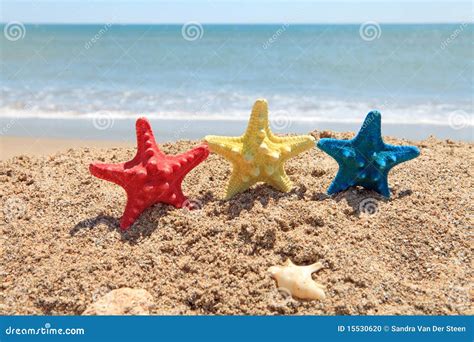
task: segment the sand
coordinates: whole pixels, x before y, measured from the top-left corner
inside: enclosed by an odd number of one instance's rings
[[[331,197],[324,194],[338,168],[335,161],[315,148],[288,162],[286,169],[296,187],[289,193],[280,193],[264,185],[259,185],[229,201],[221,200],[231,167],[215,153],[189,174],[183,188],[201,209],[192,211],[176,209],[160,204],[148,209],[128,232],[122,233],[117,226],[125,201],[124,191],[116,185],[92,177],[87,170],[89,162],[96,160],[115,162],[129,160],[134,154],[134,148],[81,148],[41,157],[18,156],[0,163],[1,282],[0,314],[80,314],[93,302],[113,289],[127,287],[147,290],[152,296],[155,304],[152,314],[263,314],[329,315],[340,314],[472,314],[472,246],[471,231],[473,224],[473,144],[429,139],[417,143],[386,138],[387,143],[417,145],[421,150],[421,157],[394,168],[389,176],[392,199],[384,200],[374,192],[355,188]],[[267,269],[282,263],[288,258],[301,266],[321,261],[325,268],[313,274],[313,278],[326,287],[326,299],[322,301],[297,301],[280,294]],[[160,145],[166,153],[177,153],[193,147],[198,142],[182,141],[177,143]],[[362,201],[376,212],[371,214],[360,206]],[[335,135],[340,138],[349,138],[351,133]],[[313,132],[317,140],[321,134]]]
[[[100,148],[111,147],[132,147],[133,142],[101,140],[90,140],[68,139],[56,139],[41,137],[30,137],[0,136],[0,160],[5,160],[13,157],[19,155],[36,156],[40,156],[60,151],[65,151],[70,148],[76,148],[92,146]]]

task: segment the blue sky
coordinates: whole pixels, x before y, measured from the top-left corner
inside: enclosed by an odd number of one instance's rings
[[[0,22],[19,21],[25,23],[181,23],[192,21],[203,23],[357,23],[368,21],[375,21],[381,23],[409,23],[472,22],[473,14],[473,1],[383,0],[360,1],[300,0],[243,0],[239,1],[221,0],[177,0],[173,1],[147,0],[124,0],[118,1],[102,0],[1,0]]]

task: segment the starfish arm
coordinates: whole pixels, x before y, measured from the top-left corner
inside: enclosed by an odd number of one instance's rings
[[[164,196],[160,195],[158,201],[172,205],[178,208],[181,208],[187,199],[184,195],[181,188],[182,182],[187,174],[200,163],[207,158],[209,151],[208,147],[205,143],[190,150],[178,155],[172,156],[166,156],[161,159],[161,165],[159,165],[159,173],[167,176],[169,178],[172,173],[172,178],[168,184],[169,189],[165,189],[163,185]]]
[[[245,138],[252,138],[258,136],[263,133],[260,132],[270,133],[268,121],[268,105],[266,100],[262,99],[258,99],[254,104],[252,110],[248,125],[246,131],[244,135]]]
[[[315,282],[314,281],[315,286],[316,286],[322,290],[325,290],[326,288],[325,286],[319,283]],[[324,295],[324,292],[323,293]]]
[[[414,146],[401,146],[385,145],[384,151],[376,153],[374,160],[375,161],[374,165],[380,173],[380,180],[376,182],[373,189],[381,194],[385,197],[390,197],[390,192],[388,184],[388,173],[390,169],[399,164],[417,157],[419,154],[419,150]]]
[[[376,191],[386,198],[389,198],[390,196],[390,192],[388,184],[388,179],[386,174],[385,176],[381,178],[379,182],[377,184],[377,189],[373,189]]]
[[[171,194],[172,195],[167,196],[167,198],[163,199],[162,202],[168,204],[172,205],[177,208],[182,208],[185,204],[187,198],[183,193],[181,187],[181,181],[178,185],[177,183],[176,186],[173,190]]]
[[[332,157],[339,163],[345,158],[352,156],[355,154],[353,150],[352,144],[353,140],[341,140],[330,138],[323,138],[318,141],[317,147]]]
[[[375,146],[383,146],[383,142],[381,134],[381,114],[377,111],[370,111],[367,115],[357,135],[353,140],[355,145],[361,144],[365,144],[369,143]]]
[[[304,267],[310,277],[311,275],[311,274],[320,270],[324,268],[323,264],[321,262],[317,262],[306,266],[302,266],[300,267]]]
[[[136,155],[134,160],[139,159],[145,154],[146,150],[151,149],[156,153],[160,155],[164,155],[163,151],[160,151],[158,147],[152,130],[149,121],[145,118],[138,118],[136,122],[137,151]]]
[[[314,147],[315,140],[312,136],[308,135],[298,135],[300,136],[279,137],[275,136],[271,139],[280,145],[280,148],[282,152],[283,159],[287,160],[305,151],[309,150]]]
[[[336,176],[330,185],[327,191],[328,194],[331,195],[345,190],[351,186],[352,186],[354,182],[354,178],[351,177],[347,175],[347,172],[345,172],[343,166],[340,166],[338,172]]]
[[[226,192],[225,199],[229,199],[238,193],[244,192],[245,190],[249,189],[252,185],[256,183],[255,179],[251,178],[243,180],[242,174],[239,170],[238,166],[234,165],[232,173],[229,181],[227,187]]]
[[[198,146],[181,154],[174,156],[173,159],[178,162],[180,168],[178,171],[179,173],[178,178],[183,179],[186,175],[189,172],[208,157],[209,153],[209,149],[207,144],[202,144]]]
[[[372,190],[378,193],[387,198],[391,197],[390,196],[390,190],[388,184],[388,170],[383,171],[375,169],[376,175],[369,181],[358,185],[362,185],[365,189]]]
[[[125,187],[129,180],[127,175],[125,172],[125,163],[112,164],[100,163],[91,163],[89,166],[89,170],[91,174],[98,178],[112,182],[120,186]]]
[[[418,148],[414,146],[397,146],[385,144],[385,150],[383,153],[388,161],[388,164],[392,167],[415,158],[419,156],[420,152]]]
[[[120,221],[120,226],[123,231],[130,227],[141,214],[150,204],[143,199],[137,199],[131,194],[127,192],[127,203],[123,214]]]
[[[236,137],[214,136],[211,135],[204,138],[208,145],[209,149],[213,152],[218,154],[222,156],[230,161],[234,161],[238,160],[238,157],[242,150],[243,145],[241,137]]]
[[[382,173],[388,173],[389,170],[395,166],[401,163],[415,158],[419,155],[419,149],[413,146],[401,146],[385,145],[384,150],[372,154],[373,162],[374,160],[373,166]]]
[[[283,192],[288,192],[292,189],[293,185],[292,181],[290,180],[285,171],[283,167],[280,167],[279,170],[266,180],[267,183],[276,189]]]

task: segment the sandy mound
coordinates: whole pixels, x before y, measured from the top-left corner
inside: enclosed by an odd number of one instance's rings
[[[180,210],[158,204],[146,211],[129,231],[121,233],[117,225],[125,203],[124,191],[114,184],[94,178],[87,171],[88,163],[95,160],[114,162],[129,160],[135,154],[133,149],[82,149],[43,158],[16,157],[0,164],[1,234],[2,239],[1,288],[0,314],[81,314],[87,306],[113,289],[125,287],[145,289],[153,296],[156,314],[471,314],[472,278],[470,233],[473,209],[472,188],[473,145],[431,139],[414,144],[421,148],[421,157],[394,168],[389,176],[393,197],[387,201],[372,192],[360,189],[351,189],[332,198],[324,194],[338,167],[331,158],[315,148],[288,162],[287,170],[296,187],[286,195],[261,184],[229,201],[221,201],[230,169],[225,161],[215,154],[189,174],[185,181],[184,190],[202,208],[196,211]],[[306,302],[292,300],[281,295],[266,269],[281,263],[287,258],[298,264],[309,264],[320,260],[326,267],[312,276],[326,287],[326,300]],[[196,141],[161,145],[166,153],[178,153],[194,146]],[[404,144],[409,142],[386,138],[387,143]],[[371,205],[367,213],[361,204],[363,200]]]

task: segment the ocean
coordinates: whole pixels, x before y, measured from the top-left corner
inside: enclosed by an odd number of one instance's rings
[[[145,116],[153,120],[201,121],[206,122],[245,121],[256,98],[266,98],[276,125],[291,131],[290,123],[308,130],[323,123],[334,124],[358,124],[372,108],[381,111],[384,124],[407,125],[419,124],[446,127],[472,138],[473,110],[474,31],[472,24],[424,24],[402,25],[369,23],[365,25],[210,25],[190,23],[183,25],[19,25],[16,32],[2,23],[0,39],[2,68],[0,82],[0,117],[3,123],[16,119],[52,120],[105,118],[117,122]],[[100,134],[114,134],[108,128]],[[42,125],[34,123],[32,130]],[[194,131],[191,124],[186,131]]]

